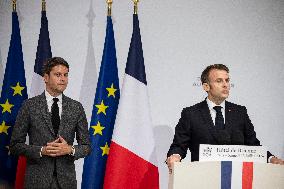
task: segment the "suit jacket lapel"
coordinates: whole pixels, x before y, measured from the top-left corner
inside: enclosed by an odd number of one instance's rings
[[[225,128],[224,130],[219,130],[215,128],[214,123],[212,119],[208,105],[205,99],[201,104],[201,111],[203,119],[204,119],[204,123],[207,124],[209,132],[211,133],[212,138],[215,142],[217,144],[229,144],[227,143],[231,140],[230,139],[229,135],[227,131],[228,131],[226,127],[227,123],[227,118],[228,120],[228,125],[230,124],[231,118],[230,114],[226,113],[225,114],[226,115]],[[227,111],[230,112],[230,109],[226,107],[225,110],[227,113]],[[228,114],[228,118],[227,116]]]
[[[208,105],[205,99],[202,103],[201,101],[201,108],[200,108],[202,116],[204,120],[204,123],[208,125],[209,129],[210,128],[214,127],[214,124],[209,110]]]
[[[202,116],[204,120],[204,123],[207,124],[208,129],[211,134],[212,138],[214,139],[217,144],[218,142],[218,133],[216,133],[216,132],[213,120],[212,119],[208,105],[205,99],[201,104],[201,110]]]
[[[43,92],[40,96],[40,107],[39,107],[41,111],[43,117],[45,121],[47,126],[51,132],[55,135],[52,124],[51,119],[51,114],[48,110],[48,108],[45,95]]]
[[[226,128],[231,130],[232,123],[233,119],[232,120],[233,116],[231,115],[235,112],[232,110],[232,108],[228,102],[226,100],[225,102],[225,126]]]

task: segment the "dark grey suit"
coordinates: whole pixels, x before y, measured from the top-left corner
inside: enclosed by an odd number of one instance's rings
[[[79,145],[75,145],[75,156],[67,155],[54,158],[47,156],[40,157],[40,153],[41,147],[58,138],[58,136],[54,133],[51,121],[51,114],[49,111],[44,93],[40,95],[29,99],[24,102],[18,114],[11,138],[10,147],[11,153],[17,155],[23,155],[27,157],[27,163],[25,179],[25,188],[49,188],[52,181],[54,170],[54,163],[56,160],[56,169],[58,182],[60,183],[61,188],[65,189],[76,188],[77,184],[76,179],[74,160],[84,157],[90,153],[90,143],[88,129],[88,125],[83,107],[80,103],[64,95],[62,97],[62,109],[61,120],[58,133],[60,135],[66,140],[69,145],[73,145],[76,132],[76,138]],[[29,136],[29,144],[25,144],[27,133]]]
[[[253,125],[250,120],[245,107],[225,101],[225,129],[217,129],[214,125],[206,100],[205,100],[195,105],[184,109],[183,109],[180,119],[175,129],[175,134],[174,138],[167,155],[168,157],[173,154],[179,154],[183,159],[186,155],[187,149],[189,148],[191,152],[191,161],[199,161],[199,144],[234,145],[260,145],[260,143],[256,136]],[[272,156],[271,155],[268,151],[268,156]]]

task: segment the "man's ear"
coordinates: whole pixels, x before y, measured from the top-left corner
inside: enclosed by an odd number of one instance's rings
[[[202,85],[204,90],[207,92],[210,90],[210,85],[207,83],[203,83]]]
[[[43,77],[44,82],[46,83],[48,81],[49,75],[45,73]]]

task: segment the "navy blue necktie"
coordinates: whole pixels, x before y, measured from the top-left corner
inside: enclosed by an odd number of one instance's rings
[[[56,103],[60,100],[57,98],[53,98],[53,103],[51,108],[51,112],[52,116],[51,118],[54,131],[56,135],[57,135],[60,123],[59,108],[58,104]]]
[[[216,111],[215,124],[216,128],[220,129],[224,129],[224,118],[222,114],[222,110],[221,112],[222,107],[220,106],[216,106],[212,108]]]

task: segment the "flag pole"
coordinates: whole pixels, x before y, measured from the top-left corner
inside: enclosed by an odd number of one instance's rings
[[[12,0],[13,10],[13,12],[16,12],[16,0]]]
[[[134,14],[138,15],[136,14],[138,14],[138,6],[139,0],[133,0],[134,4]]]
[[[46,11],[46,1],[44,0],[42,0],[42,11]]]
[[[107,16],[111,16],[112,12],[112,5],[113,1],[111,0],[106,0],[106,2],[108,5],[108,7]]]

